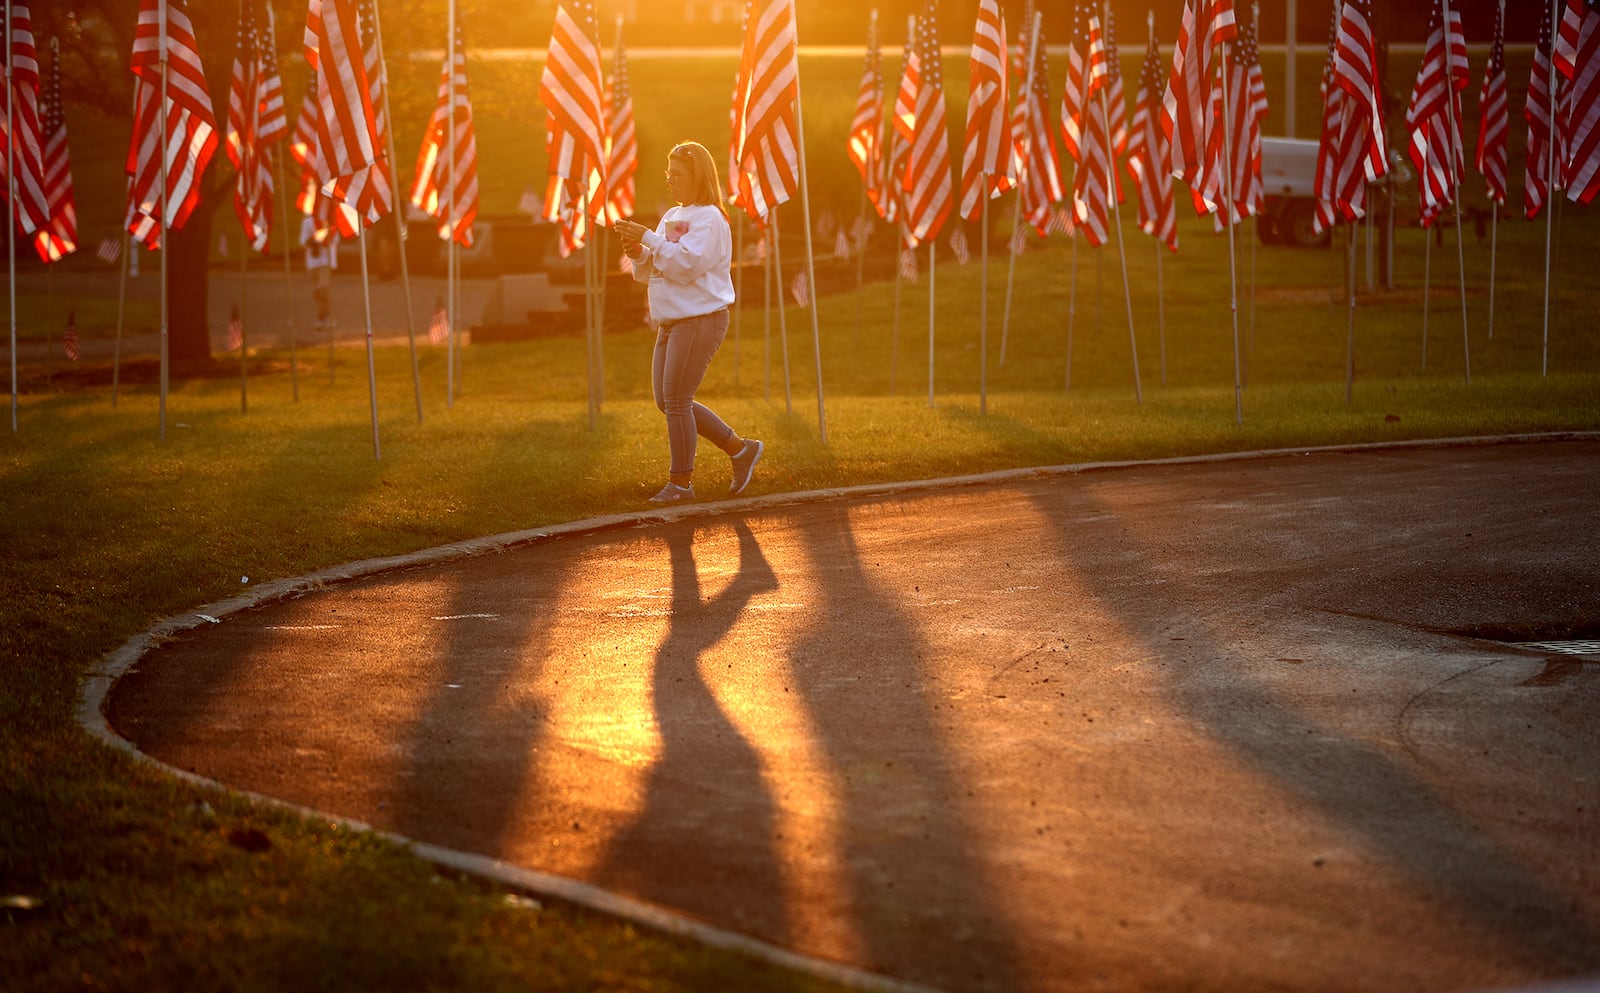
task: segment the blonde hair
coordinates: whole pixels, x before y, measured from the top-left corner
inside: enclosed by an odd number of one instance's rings
[[[723,210],[721,185],[716,166],[711,154],[703,145],[693,141],[683,141],[674,146],[669,154],[669,159],[685,162],[690,168],[691,190],[687,203],[714,205]]]

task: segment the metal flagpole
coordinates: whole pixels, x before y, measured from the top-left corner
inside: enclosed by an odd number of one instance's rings
[[[1224,173],[1224,195],[1229,245],[1230,279],[1230,307],[1231,311],[1235,373],[1236,424],[1242,424],[1242,378],[1238,310],[1236,242],[1233,205],[1235,201],[1233,184],[1231,143],[1225,138],[1222,142]],[[1230,121],[1226,45],[1219,47],[1222,103],[1222,122]]]
[[[1499,205],[1491,198],[1491,261],[1489,281],[1488,338],[1492,341],[1494,329],[1495,293],[1496,273],[1498,214]]]
[[[597,379],[597,365],[595,357],[595,311],[594,270],[596,257],[595,234],[593,228],[593,218],[589,215],[590,203],[586,177],[584,178],[585,190],[579,205],[584,217],[583,225],[588,229],[586,241],[583,247],[585,291],[585,332],[587,369],[589,382],[588,409],[589,428],[591,432],[596,429],[599,411],[599,403]]]
[[[1549,60],[1548,99],[1548,182],[1545,208],[1547,213],[1546,252],[1544,307],[1542,343],[1541,376],[1548,376],[1548,355],[1551,300],[1552,238],[1557,197],[1557,157],[1559,145],[1556,127],[1556,104],[1557,100],[1555,59],[1552,54]],[[1552,45],[1559,32],[1560,19],[1562,7],[1558,4],[1552,6]]]
[[[9,266],[10,348],[11,363],[11,417],[13,432],[18,432],[18,361],[15,246],[17,186],[15,164],[15,141],[7,140],[7,171],[8,229],[14,235],[7,238]],[[5,42],[4,71],[7,95],[6,117],[7,137],[14,135],[14,96],[12,84],[13,70],[13,51],[11,41],[11,3],[7,0],[4,14]]]
[[[1355,291],[1356,249],[1356,221],[1352,220],[1348,225],[1347,270],[1346,274],[1348,319],[1347,336],[1347,362],[1346,401],[1347,405],[1351,403],[1353,390],[1356,295]]]
[[[987,414],[987,295],[988,281],[987,277],[988,263],[988,173],[982,173],[979,180],[982,185],[981,196],[980,224],[982,228],[980,239],[981,264],[980,269],[980,324],[979,347],[980,384],[980,417]]]
[[[120,378],[120,357],[124,319],[127,274],[129,269],[132,247],[129,233],[125,226],[122,235],[122,250],[119,256],[119,288],[114,352],[112,402],[113,410],[117,406]]]
[[[1456,93],[1450,66],[1449,42],[1450,0],[1442,0],[1442,7],[1446,40],[1445,79],[1445,98],[1449,168],[1452,179],[1456,181],[1456,189],[1453,197],[1456,222],[1458,249],[1458,273],[1461,303],[1465,378],[1466,384],[1471,385],[1470,341],[1468,331],[1468,311],[1464,256],[1464,238],[1460,197],[1461,174],[1456,157],[1456,141],[1457,123],[1455,111]]]
[[[1131,294],[1131,288],[1128,276],[1125,243],[1120,221],[1120,201],[1115,171],[1116,156],[1112,134],[1108,99],[1106,88],[1102,86],[1100,94],[1105,127],[1107,159],[1106,171],[1107,195],[1111,202],[1113,223],[1117,236],[1130,338],[1130,348],[1137,403],[1142,404],[1142,388],[1140,377]],[[1110,4],[1108,0],[1105,6],[1106,16],[1109,20]]]
[[[281,232],[284,244],[283,256],[289,321],[292,395],[294,402],[298,402],[298,381],[296,343],[296,321],[294,307],[294,291],[290,260],[290,232],[288,224],[288,194],[283,165],[283,158],[281,153],[277,159]]]
[[[1003,367],[1006,360],[1016,255],[1014,247],[1020,237],[1022,190],[1027,178],[1028,162],[1024,156],[1015,196],[1008,271],[1006,297],[1003,314],[1001,343],[998,363]],[[1031,29],[1025,88],[1022,97],[1025,106],[1032,92],[1037,51],[1037,45],[1043,13],[1032,10],[1032,0],[1030,0],[1028,22]]]
[[[935,389],[935,311],[935,243],[931,238],[928,242],[928,266],[929,284],[928,307],[928,406],[936,406],[934,397]]]
[[[390,108],[388,78],[377,2],[372,5],[374,39],[377,50],[379,71],[383,92],[383,112],[388,125],[386,137],[387,153],[390,165],[390,184],[394,202],[394,214],[399,262],[401,274],[418,424],[423,421],[423,410],[409,274],[405,248],[407,231],[405,222],[403,201],[399,194],[394,164],[398,162],[395,152],[393,118]],[[454,69],[453,63],[448,74],[453,83]],[[370,286],[366,290],[370,296]]]
[[[171,232],[170,228],[168,174],[168,116],[167,7],[165,2],[160,2],[158,10],[158,60],[161,78],[161,91],[158,98],[160,138],[160,176],[162,188],[160,199],[160,380],[159,403],[159,439],[165,441],[166,407],[169,374],[168,309],[168,261]]]
[[[820,293],[814,274],[814,255],[812,239],[812,228],[807,175],[802,102],[798,77],[798,53],[796,59],[796,84],[795,97],[796,129],[799,159],[799,184],[804,222],[805,268],[810,297],[809,311],[812,323],[820,441],[825,445],[827,441],[824,386],[821,351],[819,319]]]
[[[775,204],[770,210],[770,233],[772,245],[773,264],[775,272],[776,295],[783,369],[786,413],[792,413],[792,398],[786,330],[786,302],[784,295],[786,291],[782,281],[780,238],[778,223],[778,209]],[[770,308],[772,301],[770,297],[767,302]]]
[[[247,294],[248,282],[248,258],[251,247],[248,239],[242,231],[241,240],[240,303],[240,335],[241,413],[248,413],[247,391],[248,387],[247,374],[247,356],[248,298]]]
[[[1158,331],[1160,351],[1161,383],[1166,386],[1166,358],[1164,329],[1165,325],[1164,318],[1163,257],[1163,245],[1158,237],[1155,241],[1156,259],[1156,274],[1158,321]]]
[[[896,391],[898,354],[898,331],[900,323],[901,297],[901,285],[902,281],[900,261],[900,253],[903,249],[903,227],[897,226],[894,242],[895,247],[894,270],[893,318],[891,336],[891,357],[889,393],[893,396]]]
[[[364,220],[360,215],[356,214],[357,235],[359,243],[365,319],[365,337],[369,377],[369,393],[371,412],[373,445],[375,461],[381,458],[376,390],[374,343],[368,263],[368,259]],[[341,206],[335,209],[347,209]]]
[[[456,107],[455,74],[457,0],[449,0],[447,14],[447,188],[447,263],[446,282],[448,331],[446,345],[447,375],[447,407],[453,407],[455,388],[456,333],[458,326],[455,274],[457,258],[456,226],[459,218],[456,201]],[[405,245],[401,243],[401,255],[405,255]]]
[[[1430,226],[1423,228],[1425,240],[1425,260],[1423,301],[1422,342],[1423,346],[1422,357],[1422,370],[1426,371],[1428,355],[1428,339],[1431,293],[1431,249],[1435,230]]]
[[[1078,246],[1079,239],[1075,200],[1069,199],[1072,204],[1072,216],[1074,221],[1070,235],[1072,240],[1070,274],[1066,356],[1065,391],[1070,392],[1072,375],[1073,343],[1076,310]],[[1076,179],[1076,173],[1079,166],[1074,163],[1074,187]]]
[[[764,399],[771,403],[771,320],[773,296],[772,291],[773,275],[772,231],[770,219],[763,236],[766,240],[766,249],[763,253],[763,351],[764,377]]]

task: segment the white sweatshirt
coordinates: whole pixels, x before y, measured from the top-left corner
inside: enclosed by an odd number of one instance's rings
[[[634,279],[647,284],[651,317],[657,322],[672,321],[712,313],[733,304],[735,297],[731,276],[732,240],[728,222],[717,205],[675,205],[665,213],[655,231],[646,232],[640,241],[645,251],[634,263]]]

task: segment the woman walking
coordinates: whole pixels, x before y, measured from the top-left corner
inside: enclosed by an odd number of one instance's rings
[[[635,279],[648,285],[649,313],[657,333],[653,356],[652,385],[657,406],[666,414],[670,455],[669,480],[648,502],[666,506],[696,499],[692,478],[698,437],[704,437],[729,455],[733,466],[729,496],[744,492],[765,449],[759,440],[743,439],[711,409],[695,400],[695,393],[727,331],[734,292],[731,277],[732,238],[716,168],[709,150],[696,142],[681,142],[670,151],[666,176],[668,194],[678,205],[669,208],[654,231],[632,221],[618,220],[615,225],[628,257],[633,260]]]

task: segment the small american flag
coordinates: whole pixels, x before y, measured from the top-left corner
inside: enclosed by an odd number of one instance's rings
[[[796,274],[790,285],[790,291],[799,307],[809,307],[811,301],[809,284],[804,269]]]
[[[1480,113],[1479,136],[1474,163],[1486,181],[1488,197],[1496,204],[1504,206],[1508,197],[1507,142],[1509,130],[1509,117],[1504,49],[1504,11],[1502,7],[1497,10],[1494,32],[1479,98]]]
[[[472,112],[467,83],[465,55],[458,20],[453,55],[442,68],[436,106],[427,124],[417,162],[410,202],[437,220],[439,237],[468,247],[473,244],[473,225],[479,208],[476,143]]]
[[[444,306],[442,299],[437,302],[431,318],[429,328],[429,339],[431,344],[438,345],[446,341],[450,334],[450,325],[449,316]]]
[[[232,307],[228,327],[228,351],[239,351],[243,345],[244,330],[238,309],[236,305]]]
[[[1365,215],[1366,184],[1388,173],[1380,102],[1381,84],[1378,79],[1370,0],[1346,0],[1340,8],[1325,77],[1323,129],[1316,174],[1319,229],[1336,220],[1350,221]]]
[[[10,80],[11,120],[7,123],[14,133],[15,184],[18,227],[27,235],[47,229],[51,217],[45,183],[39,112],[39,93],[40,75],[28,3],[14,1],[7,4],[10,34],[7,76]]]
[[[868,200],[876,205],[883,194],[881,160],[883,74],[877,28],[877,9],[872,9],[864,66],[847,142],[847,154],[861,176]]]
[[[1178,245],[1175,203],[1171,176],[1165,166],[1168,157],[1166,139],[1159,126],[1159,102],[1161,98],[1161,65],[1157,43],[1152,33],[1142,68],[1132,121],[1127,168],[1138,194],[1140,228],[1176,252]]]
[[[795,110],[798,99],[797,41],[793,0],[760,0],[752,6],[742,51],[739,77],[744,83],[743,91],[735,94],[737,185],[736,201],[753,218],[765,217],[772,208],[788,200],[797,191],[800,168]]]
[[[969,66],[969,95],[963,151],[959,215],[972,222],[981,216],[984,200],[1011,188],[1015,182],[1008,140],[1007,114],[1009,99],[1006,63],[1004,17],[997,0],[980,0]]]
[[[1211,87],[1216,84],[1213,52],[1218,45],[1235,37],[1237,28],[1231,0],[1186,0],[1172,65],[1162,105],[1161,126],[1170,144],[1170,171],[1189,185],[1197,212],[1207,213],[1207,204],[1218,203],[1223,176],[1221,156],[1224,122],[1216,119]]]
[[[1035,62],[1031,89],[1019,96],[1012,122],[1013,155],[1020,167],[1021,215],[1043,235],[1055,205],[1065,197],[1054,133],[1048,118],[1048,69],[1046,51],[1042,35],[1035,43],[1027,33],[1021,37],[1022,59],[1025,63],[1027,48],[1035,48]],[[1023,72],[1023,87],[1027,86],[1027,73]]]
[[[1564,154],[1568,196],[1574,202],[1590,204],[1600,191],[1600,0],[1568,0],[1553,51],[1558,72],[1570,87],[1563,110],[1568,131]]]
[[[835,238],[834,253],[836,257],[843,258],[848,258],[851,254],[851,239],[842,226],[835,231]]]
[[[1099,18],[1090,16],[1085,51],[1084,106],[1079,159],[1072,197],[1075,218],[1087,241],[1094,246],[1106,245],[1110,231],[1111,196],[1116,196],[1120,202],[1120,180],[1116,179],[1112,140],[1106,105],[1100,97],[1109,84],[1108,64],[1115,58],[1106,49]],[[1116,181],[1117,190],[1112,190],[1112,181]]]
[[[968,240],[963,226],[957,224],[948,241],[952,253],[958,264],[966,265],[970,259]]]
[[[926,0],[921,14],[916,17],[916,34],[894,106],[895,131],[906,146],[902,189],[905,212],[905,243],[913,248],[936,237],[955,205],[940,46],[937,27],[937,2]]]
[[[96,256],[108,264],[114,264],[119,261],[121,252],[121,244],[119,240],[107,237],[101,239],[96,250]]]
[[[1551,146],[1565,147],[1565,122],[1561,114],[1552,111],[1563,102],[1565,78],[1556,73],[1556,96],[1553,101],[1550,88],[1551,76],[1551,26],[1548,20],[1543,19],[1534,53],[1524,113],[1528,128],[1526,152],[1524,210],[1527,218],[1533,219],[1544,209],[1550,194]],[[1562,185],[1563,177],[1557,152],[1556,183]]]
[[[1026,228],[1020,225],[1013,233],[1009,243],[1009,248],[1012,255],[1020,255],[1024,253],[1027,247]]]
[[[1262,175],[1262,130],[1269,108],[1260,61],[1256,17],[1242,19],[1236,38],[1229,46],[1233,60],[1229,63],[1230,85],[1227,132],[1232,170],[1233,220],[1259,214],[1264,204],[1264,189]]]
[[[67,359],[76,363],[80,358],[79,335],[75,320],[75,312],[69,311],[66,327],[63,336],[63,349]]]
[[[546,111],[546,140],[549,178],[543,201],[544,219],[561,225],[563,255],[582,246],[588,235],[588,218],[605,210],[606,125],[598,31],[594,0],[563,0],[557,5],[546,62],[541,77],[539,98]]]
[[[1455,201],[1464,155],[1461,132],[1461,93],[1468,85],[1467,55],[1459,11],[1453,8],[1445,18],[1441,0],[1435,0],[1430,17],[1430,30],[1405,121],[1410,135],[1409,155],[1417,170],[1423,226],[1431,226],[1448,205]]]
[[[617,44],[613,54],[613,71],[606,90],[605,106],[607,125],[607,213],[610,220],[632,217],[635,211],[636,195],[635,177],[638,166],[638,150],[627,58],[621,35],[622,15],[618,14]]]
[[[914,282],[918,280],[918,262],[916,254],[912,249],[907,248],[900,251],[898,273],[901,278]]]
[[[258,0],[245,0],[241,8],[226,130],[226,151],[239,175],[233,203],[243,227],[245,240],[259,252],[267,249],[271,216],[271,196],[276,191],[266,146],[287,136],[287,124],[281,82],[276,59],[271,7],[263,7]]]
[[[305,57],[312,68],[316,98],[318,192],[339,208],[332,213],[341,235],[354,238],[380,201],[378,192],[383,183],[377,167],[384,156],[363,47],[355,0],[311,0],[304,40]],[[308,205],[302,204],[301,210],[310,213]]]
[[[49,209],[49,224],[35,234],[35,249],[44,261],[53,262],[76,250],[78,234],[61,89],[59,43],[53,39],[51,43],[52,55],[50,74],[46,78],[42,95],[43,182]]]
[[[177,229],[185,223],[202,198],[201,180],[217,147],[216,121],[186,4],[181,0],[141,0],[130,65],[135,77],[135,113],[127,165],[130,178],[126,219],[127,230],[143,243],[156,248],[165,227]],[[166,134],[161,134],[160,107],[166,105]],[[162,159],[166,160],[166,191],[161,191]],[[159,51],[164,21],[167,52]],[[163,53],[167,68],[162,71]],[[167,88],[162,92],[163,74]]]

